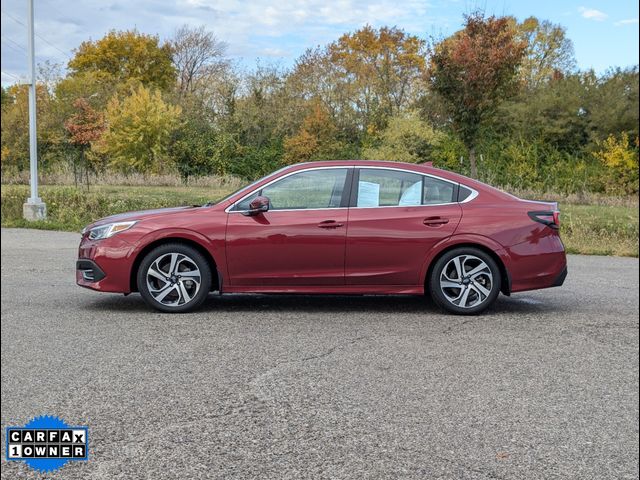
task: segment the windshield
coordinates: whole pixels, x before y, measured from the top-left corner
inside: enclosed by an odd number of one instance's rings
[[[262,177],[239,189],[238,189],[231,193],[223,197],[206,203],[204,206],[211,206],[215,204],[218,204],[227,200],[236,195],[245,191],[249,191],[253,187],[263,180],[267,178],[277,174],[290,167],[286,166],[272,173]]]

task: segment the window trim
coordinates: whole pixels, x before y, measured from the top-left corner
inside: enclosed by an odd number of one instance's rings
[[[461,202],[456,201],[430,204],[410,205],[397,205],[357,207],[358,184],[361,170],[375,169],[397,171],[415,174],[424,177],[428,177],[451,184],[454,188],[453,196],[457,198],[459,188],[460,184],[474,192],[470,195],[469,199],[477,198],[478,192],[466,185],[456,182],[434,175],[417,171],[393,167],[381,166],[357,166],[353,176],[354,178],[352,184],[349,206],[350,209],[363,209],[386,208],[414,208],[453,205],[467,202],[468,200]],[[422,184],[424,190],[424,178]]]
[[[343,169],[347,169],[347,176],[345,180],[345,189],[348,189],[348,199],[347,206],[306,209],[283,209],[273,210],[273,212],[308,211],[330,210],[353,209],[394,208],[408,208],[433,207],[468,203],[479,196],[479,192],[466,184],[443,178],[436,175],[398,167],[378,166],[342,165],[334,165],[336,166],[312,167],[293,171],[278,177],[251,191],[224,209],[224,212],[229,214],[246,212],[246,210],[232,210],[236,205],[255,193],[286,177],[299,173],[316,170]],[[409,173],[432,178],[452,184],[456,190],[455,195],[456,199],[460,185],[472,191],[471,195],[461,202],[456,201],[434,204],[408,205],[377,206],[367,207],[356,207],[357,203],[358,183],[361,169],[375,169],[397,171]],[[343,201],[345,197],[345,192],[343,192]]]
[[[341,204],[344,203],[345,198],[350,198],[345,196],[345,190],[350,189],[351,176],[353,173],[354,166],[328,166],[326,167],[312,167],[293,171],[278,177],[253,190],[236,201],[226,208],[224,212],[229,214],[246,212],[248,210],[232,210],[238,204],[254,194],[271,185],[292,175],[305,172],[319,170],[343,169],[347,170],[343,188],[344,188],[341,200]],[[311,208],[285,209],[269,210],[272,212],[306,211],[333,210],[346,209],[350,207],[341,205],[340,207]]]

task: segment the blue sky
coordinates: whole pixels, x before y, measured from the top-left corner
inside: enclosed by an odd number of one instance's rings
[[[35,0],[36,22],[36,54],[38,62],[66,63],[74,47],[87,38],[98,39],[111,29],[134,29],[168,38],[181,24],[204,25],[228,45],[228,54],[242,66],[251,68],[259,58],[261,62],[276,62],[287,68],[308,47],[328,43],[344,32],[355,30],[367,23],[375,26],[395,25],[421,37],[448,35],[460,28],[463,14],[479,8],[490,14],[515,16],[521,20],[531,15],[563,25],[574,45],[578,66],[582,69],[592,68],[601,73],[613,66],[625,67],[638,64],[638,2],[629,0],[596,1],[592,0],[564,1],[539,0],[535,2],[516,1],[416,0],[300,0],[286,1],[261,0],[242,2],[233,0]],[[2,85],[13,83],[26,75],[26,0],[2,0]]]

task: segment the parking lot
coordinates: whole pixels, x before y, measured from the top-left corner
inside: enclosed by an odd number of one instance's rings
[[[167,316],[148,309],[139,297],[96,293],[75,286],[74,265],[79,234],[3,228],[1,273],[2,315],[2,478],[40,478],[21,462],[5,462],[4,427],[23,424],[38,414],[58,415],[71,424],[89,426],[90,460],[67,464],[54,478],[505,478],[638,478],[638,259],[570,256],[568,279],[563,287],[500,298],[490,313],[475,318],[444,315],[422,297],[211,296],[199,313]]]

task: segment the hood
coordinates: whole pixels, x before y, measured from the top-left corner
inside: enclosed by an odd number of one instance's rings
[[[196,209],[197,208],[202,208],[198,206],[185,206],[181,207],[176,207],[155,209],[147,210],[135,211],[118,214],[113,215],[99,219],[87,227],[87,229],[106,224],[115,222],[128,221],[138,221],[170,214]]]

